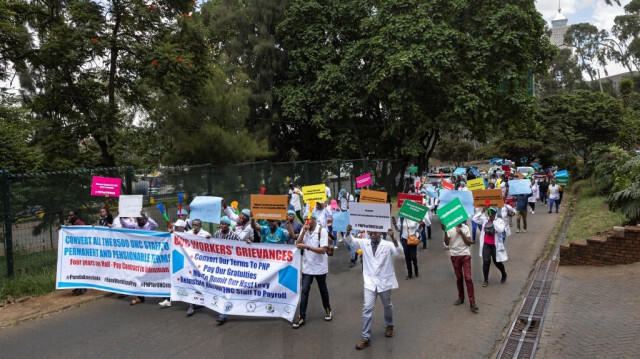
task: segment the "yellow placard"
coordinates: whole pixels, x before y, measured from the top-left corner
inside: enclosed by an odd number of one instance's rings
[[[305,202],[309,202],[313,201],[320,202],[326,202],[326,188],[324,184],[317,184],[319,185],[303,186],[302,188],[303,196]]]
[[[480,190],[485,190],[485,184],[483,179],[481,178],[478,178],[467,181],[467,188],[469,191]]]
[[[360,195],[360,203],[374,203],[378,204],[383,203],[381,204],[387,203],[387,193],[385,192],[369,190],[366,190],[362,189]]]
[[[286,195],[251,195],[251,213],[254,219],[278,220],[281,219],[286,219],[287,215],[287,211],[288,199]]]

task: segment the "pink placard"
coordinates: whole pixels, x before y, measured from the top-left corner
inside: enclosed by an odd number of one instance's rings
[[[121,178],[113,178],[94,176],[92,179],[91,196],[103,196],[107,195],[111,197],[119,197],[120,193],[121,185]]]
[[[357,188],[361,188],[367,185],[371,185],[372,183],[371,174],[369,173],[365,174],[364,174],[356,178],[356,186]]]

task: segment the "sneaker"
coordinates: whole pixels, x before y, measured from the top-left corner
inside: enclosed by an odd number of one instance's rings
[[[444,245],[443,248],[445,250],[449,250],[449,246]]]
[[[331,321],[332,319],[332,312],[330,308],[327,308],[325,311],[325,318],[324,316],[325,321]]]
[[[520,233],[520,229],[518,229],[517,228],[516,233]]]
[[[292,326],[294,329],[298,329],[300,327],[305,324],[305,319],[303,318],[299,315],[295,322],[294,322]]]
[[[501,283],[505,283],[507,278],[507,274],[506,273],[502,276],[501,281]]]
[[[535,214],[534,210],[533,212],[532,210],[531,214]]]
[[[351,268],[355,266],[356,262],[355,260],[352,260],[350,263],[349,267]]]
[[[340,243],[344,242],[343,241],[343,239],[341,238],[337,241]]]
[[[186,313],[186,316],[189,317],[195,314],[195,311],[193,307],[189,307]]]
[[[484,281],[482,285],[482,287],[487,287],[489,283],[487,282],[489,281]]]
[[[462,299],[457,299],[454,303],[454,305],[460,305],[464,303],[464,300]]]
[[[526,229],[523,229],[522,231],[523,233],[526,232]]]
[[[471,311],[474,311],[472,312],[477,313],[479,309],[477,305],[475,303],[471,303],[470,306]]]
[[[337,249],[338,249],[338,246],[335,246],[332,248]]]
[[[407,275],[405,279],[408,280],[412,279],[412,277],[413,276],[409,275],[408,276]]]
[[[393,337],[394,333],[394,329],[393,326],[387,326],[385,332],[385,337]]]
[[[355,346],[357,350],[361,350],[364,349],[370,345],[370,340],[366,339],[361,339]]]
[[[158,304],[162,307],[171,307],[171,301],[167,299],[166,299]]]
[[[225,322],[226,324],[227,318],[225,317],[218,317],[216,320],[216,321],[218,325],[219,326],[224,324]]]

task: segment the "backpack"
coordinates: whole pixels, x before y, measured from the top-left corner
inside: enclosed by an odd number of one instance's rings
[[[495,235],[495,228],[493,222],[487,222],[484,227],[484,230],[485,234],[491,235]]]

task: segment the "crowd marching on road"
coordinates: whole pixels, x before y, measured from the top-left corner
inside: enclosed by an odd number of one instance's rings
[[[372,318],[376,298],[380,298],[384,311],[385,337],[394,337],[393,305],[391,299],[391,290],[399,287],[392,260],[394,256],[404,256],[407,282],[420,276],[417,258],[420,245],[424,251],[429,248],[428,243],[432,236],[432,220],[440,204],[438,194],[450,184],[452,191],[470,191],[467,181],[482,178],[486,189],[501,189],[503,206],[477,205],[468,219],[449,228],[441,221],[443,231],[442,246],[450,257],[457,290],[457,297],[453,305],[463,305],[467,297],[471,312],[479,313],[471,272],[472,247],[476,244],[482,261],[483,287],[489,287],[491,261],[500,272],[500,283],[505,283],[508,277],[505,263],[508,259],[506,245],[513,224],[512,217],[516,217],[516,233],[527,232],[527,214],[535,215],[536,205],[549,206],[548,213],[558,212],[562,197],[563,187],[557,184],[550,171],[548,176],[534,178],[531,173],[517,175],[504,173],[499,178],[495,173],[484,177],[468,169],[465,176],[454,176],[447,182],[440,173],[440,182],[434,186],[424,178],[412,183],[405,192],[421,198],[421,205],[427,208],[426,214],[417,219],[400,216],[398,220],[392,214],[388,231],[357,231],[349,224],[344,232],[334,230],[333,223],[336,213],[349,211],[352,205],[361,201],[360,189],[353,194],[341,188],[336,198],[332,198],[330,188],[326,186],[326,201],[306,202],[304,193],[294,182],[290,182],[287,191],[288,207],[286,220],[256,220],[248,207],[241,210],[222,201],[222,216],[217,230],[213,235],[204,230],[201,218],[189,218],[188,210],[180,208],[177,221],[168,225],[170,232],[186,232],[203,238],[279,245],[284,244],[293,245],[302,251],[300,308],[292,326],[297,330],[306,324],[309,296],[313,282],[317,282],[325,321],[332,321],[333,314],[327,282],[332,280],[329,276],[329,256],[343,244],[350,254],[350,262],[343,265],[354,268],[360,259],[364,284],[364,296],[362,312],[362,335],[355,348],[364,349],[371,344]],[[159,225],[142,210],[139,217],[113,217],[106,200],[96,226],[154,231]],[[530,180],[529,193],[509,194],[509,182],[514,179]],[[68,212],[69,226],[85,225],[74,209]],[[129,304],[136,305],[146,302],[144,296],[136,296]],[[190,304],[185,315],[192,316],[200,306]],[[224,324],[229,317],[221,312],[217,319],[218,326]],[[171,307],[171,298],[163,298],[159,306]],[[74,289],[74,295],[83,294],[87,289]],[[391,199],[387,194],[387,203],[392,206]],[[361,189],[370,189],[368,184]],[[386,192],[382,187],[375,189]]]

